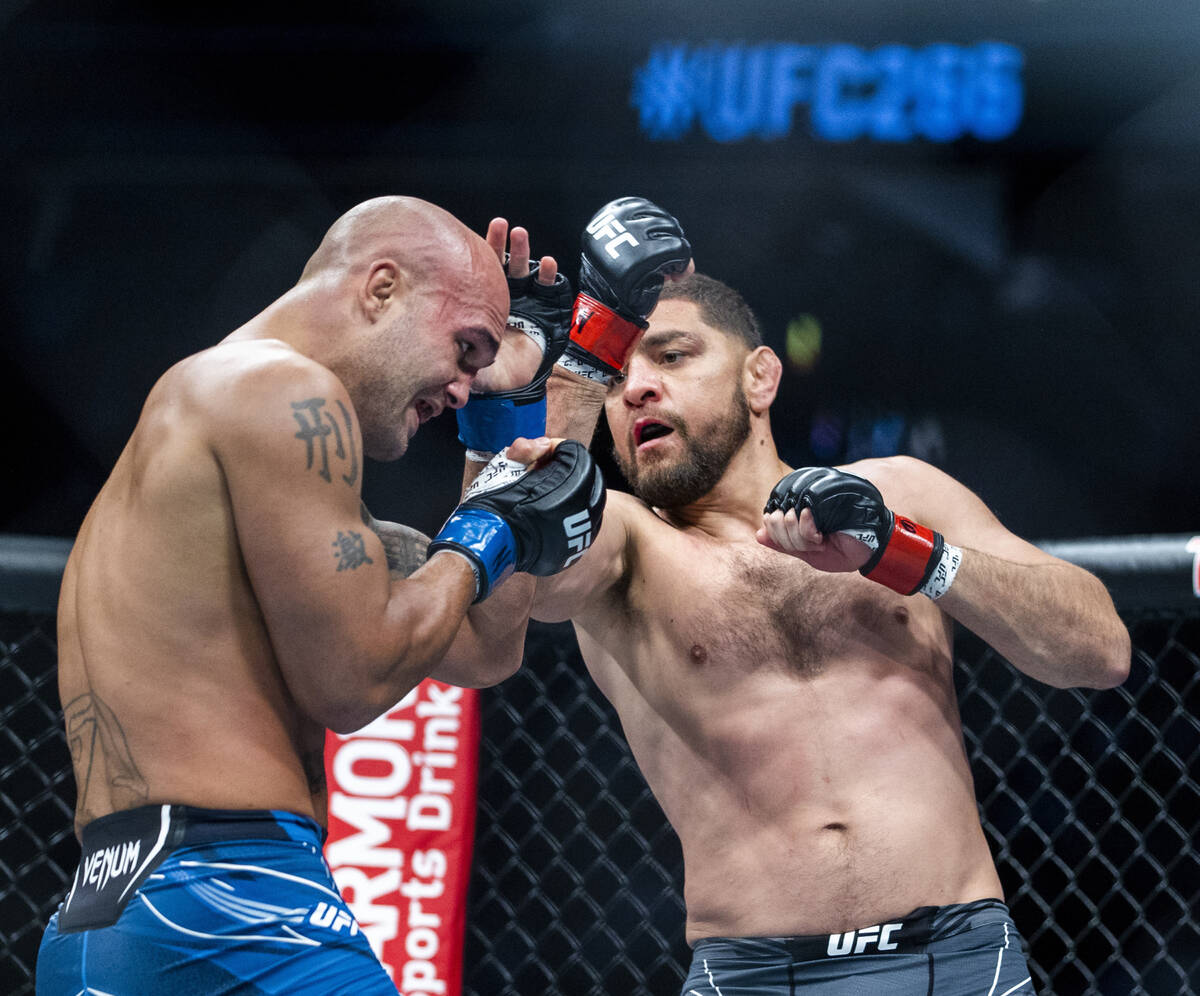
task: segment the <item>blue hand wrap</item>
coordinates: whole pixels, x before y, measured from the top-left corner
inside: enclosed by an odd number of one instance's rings
[[[451,515],[429,546],[430,557],[439,549],[452,549],[467,556],[477,570],[477,585],[476,602],[483,600],[500,581],[514,570],[517,553],[516,542],[509,524],[500,516],[484,509],[460,508]]]
[[[458,439],[470,449],[492,453],[499,452],[519,437],[534,439],[546,435],[546,396],[521,404],[511,398],[494,395],[473,395],[465,406],[457,410]]]

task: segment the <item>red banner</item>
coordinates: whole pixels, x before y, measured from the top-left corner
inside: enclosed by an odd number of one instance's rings
[[[361,730],[346,736],[327,734],[325,756],[329,787],[329,835],[324,852],[342,894],[399,992],[409,996],[461,996],[463,943],[473,841],[480,728],[478,692],[429,680],[424,681],[389,712]]]

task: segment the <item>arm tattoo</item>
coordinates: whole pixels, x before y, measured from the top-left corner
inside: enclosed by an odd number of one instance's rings
[[[366,552],[362,535],[352,530],[347,532],[339,530],[336,538],[333,542],[334,554],[338,561],[337,571],[353,570],[362,565],[375,563]]]
[[[294,436],[306,443],[306,469],[312,469],[316,464],[318,475],[327,482],[331,482],[330,457],[341,461],[343,466],[348,465],[347,472],[339,475],[346,484],[354,488],[360,473],[351,414],[340,400],[336,401],[337,415],[325,408],[326,398],[314,397],[303,401],[291,403],[292,413],[301,428]],[[329,436],[333,436],[331,450]]]
[[[141,805],[149,799],[148,786],[132,758],[124,730],[113,711],[94,693],[84,693],[63,706],[66,734],[77,782],[78,799],[76,808],[80,821],[89,822],[89,795],[92,788],[106,783],[113,809],[120,810]],[[101,799],[99,806],[107,808]]]
[[[364,503],[361,507],[361,513],[364,524],[378,535],[383,544],[390,573],[393,579],[400,577],[408,577],[426,562],[429,537],[414,528],[395,523],[381,521],[372,517]]]

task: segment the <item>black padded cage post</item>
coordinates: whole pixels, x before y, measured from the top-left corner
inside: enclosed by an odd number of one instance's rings
[[[1200,543],[1188,535],[1050,542],[1043,547],[1100,575],[1134,637],[1131,677],[1118,689],[1101,691],[1052,689],[1018,673],[970,633],[960,630],[955,647],[955,678],[983,825],[1041,994],[1172,996],[1200,992],[1200,600],[1196,576]],[[521,672],[485,694],[476,844],[466,938],[465,992],[474,996],[557,994],[678,994],[689,955],[683,939],[682,868],[678,842],[631,759],[615,714],[586,675],[570,625],[532,625]],[[79,851],[70,827],[74,793],[55,685],[55,601],[68,541],[0,536],[0,992],[32,995],[32,975],[42,928],[67,888]]]

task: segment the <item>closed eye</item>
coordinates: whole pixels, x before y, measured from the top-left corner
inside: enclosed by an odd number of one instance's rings
[[[457,339],[460,364],[476,371],[491,364],[494,360],[497,352],[498,344],[494,338],[484,330],[469,330]]]
[[[475,345],[468,340],[462,339],[458,341],[459,353],[459,366],[469,371],[474,372],[480,368],[475,356],[476,350]]]

